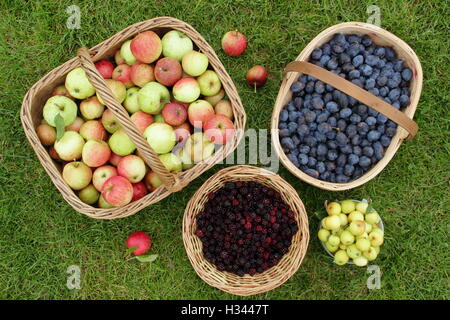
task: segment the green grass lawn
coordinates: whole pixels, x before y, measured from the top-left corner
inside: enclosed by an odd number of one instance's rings
[[[91,47],[131,24],[158,16],[173,16],[189,23],[200,32],[216,51],[237,86],[248,117],[247,128],[268,128],[272,110],[281,80],[281,70],[323,29],[342,21],[367,21],[366,7],[375,3],[381,8],[381,26],[405,40],[420,57],[424,73],[423,91],[415,118],[421,129],[414,140],[405,143],[384,171],[364,186],[345,192],[335,193],[319,190],[300,181],[282,167],[279,173],[297,190],[307,209],[310,225],[311,239],[307,254],[298,272],[282,286],[272,291],[253,297],[260,299],[449,299],[449,176],[450,170],[449,117],[449,74],[448,1],[424,1],[163,1],[122,0],[118,1],[2,1],[0,5],[0,202],[0,299],[232,299],[236,297],[206,285],[196,274],[185,253],[181,233],[182,217],[186,203],[207,178],[225,166],[216,166],[181,191],[131,217],[112,221],[97,221],[75,212],[63,199],[39,163],[25,136],[20,122],[19,111],[25,91],[46,73],[74,56],[77,48],[83,45]],[[319,221],[317,215],[323,214],[323,201],[327,199],[361,198],[371,196],[386,225],[386,242],[376,263],[382,270],[381,290],[368,290],[366,269],[349,266],[338,267],[325,255],[316,236]],[[161,255],[154,264],[141,264],[135,260],[124,261],[126,236],[137,230],[146,230],[152,235],[154,243],[152,251]],[[232,29],[238,29],[248,36],[250,42],[244,55],[237,58],[227,57],[219,47],[222,34]],[[256,64],[263,64],[271,74],[265,86],[254,93],[245,81],[245,70]],[[68,30],[66,8],[73,4],[79,5],[82,13],[80,30]],[[81,290],[71,290],[66,287],[67,269],[71,265],[81,266]]]

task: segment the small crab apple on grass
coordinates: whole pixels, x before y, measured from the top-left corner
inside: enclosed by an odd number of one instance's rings
[[[158,256],[157,254],[152,254],[144,255],[150,250],[152,243],[151,238],[146,232],[142,231],[138,231],[131,234],[126,241],[126,244],[128,248],[126,256],[127,261],[135,258],[141,262],[152,262],[156,260]],[[131,253],[134,254],[134,257],[127,258]]]
[[[244,34],[236,30],[226,32],[221,41],[221,43],[222,47],[225,53],[230,56],[238,56],[242,54],[245,50],[247,45],[247,40]]]
[[[249,69],[246,74],[246,78],[247,82],[255,88],[255,93],[256,91],[256,87],[261,87],[266,82],[268,74],[266,69],[262,66],[260,65],[256,65]]]

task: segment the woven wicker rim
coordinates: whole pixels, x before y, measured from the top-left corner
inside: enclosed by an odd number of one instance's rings
[[[213,49],[199,33],[189,24],[171,17],[159,17],[134,24],[128,27],[89,50],[79,50],[78,57],[70,60],[50,72],[32,86],[25,96],[21,107],[21,120],[26,135],[40,162],[63,197],[75,210],[90,217],[100,219],[112,219],[125,217],[133,214],[153,203],[158,202],[172,193],[180,190],[197,177],[230,154],[236,147],[243,135],[246,121],[246,115],[236,88],[233,82]],[[123,42],[133,37],[140,32],[152,30],[160,34],[172,29],[176,29],[183,32],[192,39],[199,50],[208,56],[211,67],[215,70],[232,105],[234,117],[235,133],[234,138],[221,148],[210,158],[197,164],[191,169],[175,175],[168,173],[130,119],[125,109],[112,98],[111,91],[106,86],[103,79],[98,73],[93,63],[99,60],[111,57]],[[167,183],[139,200],[119,208],[106,209],[96,208],[82,202],[71,188],[66,184],[61,175],[61,166],[51,159],[47,151],[39,141],[35,129],[39,124],[42,118],[42,109],[45,102],[56,85],[63,83],[67,73],[78,66],[83,67],[99,93],[137,147],[138,151],[148,165],[162,177]]]
[[[421,64],[415,52],[402,40],[391,33],[374,25],[360,22],[348,22],[331,26],[318,35],[306,46],[295,60],[298,61],[308,61],[312,51],[328,41],[337,33],[349,34],[353,33],[362,35],[367,34],[371,36],[374,42],[380,45],[385,45],[392,46],[396,51],[399,57],[405,61],[405,64],[413,70],[413,78],[410,84],[411,93],[410,98],[410,104],[403,112],[412,120],[419,101],[422,88],[422,80],[423,76]],[[280,143],[278,132],[279,115],[283,107],[291,98],[290,86],[300,74],[292,72],[284,76],[276,101],[272,116],[271,126],[272,142],[277,153],[283,165],[294,175],[305,182],[321,189],[332,191],[339,191],[348,190],[364,184],[372,179],[381,172],[393,157],[402,143],[408,136],[408,132],[398,125],[397,134],[392,138],[390,146],[385,151],[384,157],[373,167],[361,177],[348,183],[333,183],[313,178],[294,166],[284,153]]]
[[[202,185],[190,200],[186,207],[183,219],[183,240],[188,257],[198,276],[210,285],[226,292],[237,295],[246,296],[262,293],[273,289],[279,286],[289,279],[298,269],[306,253],[309,240],[308,218],[303,204],[295,189],[278,175],[264,169],[245,165],[239,165],[223,169],[212,176]],[[299,228],[298,232],[293,236],[291,247],[278,264],[262,273],[251,276],[247,274],[243,278],[228,272],[218,271],[216,267],[205,259],[202,252],[202,242],[194,233],[196,229],[196,216],[203,208],[208,194],[221,188],[228,181],[253,181],[258,182],[279,192],[284,200],[295,213],[295,218]]]

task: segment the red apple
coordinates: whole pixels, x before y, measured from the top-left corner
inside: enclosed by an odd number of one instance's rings
[[[170,102],[165,105],[162,111],[162,115],[166,123],[173,126],[177,126],[182,124],[186,121],[187,117],[187,112],[186,108],[182,105],[178,103],[174,102]]]
[[[151,63],[157,60],[161,54],[162,50],[162,45],[160,37],[156,33],[152,31],[146,31],[139,34],[132,40],[130,45],[131,51],[135,58],[141,62],[146,63]]]
[[[177,143],[184,143],[189,137],[192,132],[192,127],[189,125],[190,124],[186,122],[176,127],[175,128],[176,139]]]
[[[123,156],[118,155],[112,152],[111,151],[111,155],[109,161],[113,166],[117,166],[119,162],[123,157]]]
[[[83,145],[82,156],[82,161],[90,167],[98,167],[104,164],[110,159],[111,151],[108,144],[104,141],[100,140],[89,140]]]
[[[221,43],[224,51],[227,55],[232,56],[238,56],[242,54],[246,48],[247,44],[247,40],[245,36],[240,32],[236,30],[232,31],[226,32],[222,39]]]
[[[55,87],[51,94],[51,96],[54,96],[59,95],[67,97],[73,100],[75,99],[70,95],[70,94],[65,85],[60,85],[56,87]]]
[[[65,131],[72,131],[79,132],[81,128],[81,126],[86,122],[80,117],[76,117],[76,118],[70,125],[65,127]]]
[[[52,146],[50,147],[48,152],[52,159],[56,160],[61,161],[61,160],[54,147],[55,146]]]
[[[50,146],[54,144],[56,140],[56,132],[55,128],[47,124],[41,124],[36,128],[36,132],[38,136],[39,139],[44,146]]]
[[[133,251],[133,255],[139,256],[145,254],[150,249],[151,245],[151,237],[143,231],[139,231],[134,233],[129,236],[126,242],[127,248],[131,248],[135,247],[137,249]]]
[[[117,169],[112,166],[108,165],[105,165],[100,167],[96,168],[93,174],[92,181],[95,188],[99,191],[101,191],[103,184],[110,178],[118,175]]]
[[[248,70],[246,74],[246,79],[249,84],[255,87],[259,87],[263,85],[266,82],[268,73],[264,67],[260,65],[256,65]]]
[[[140,63],[136,63],[131,66],[131,81],[136,85],[140,87],[142,87],[146,84],[155,80],[154,71],[154,70],[153,66],[146,64]]]
[[[105,59],[101,60],[100,60],[95,63],[96,68],[104,79],[109,79],[113,76],[112,75],[114,69],[114,65],[109,61]]]
[[[140,199],[146,195],[147,193],[147,189],[144,183],[142,182],[137,182],[139,183],[134,183],[132,184],[133,188],[133,194],[132,201],[135,201]]]
[[[80,135],[86,140],[106,140],[108,136],[107,132],[106,131],[101,122],[102,121],[96,120],[89,120],[82,125],[79,131]]]
[[[198,100],[194,102],[193,102],[189,105],[188,112],[189,121],[194,127],[198,128],[202,128],[206,121],[210,119],[215,114],[213,108],[210,103],[205,100]]]
[[[114,70],[112,74],[112,79],[115,80],[122,82],[125,86],[126,88],[130,88],[134,85],[131,79],[131,67],[126,64],[122,64],[117,66]]]
[[[134,155],[129,155],[122,158],[119,162],[117,166],[117,171],[120,176],[127,178],[130,182],[135,183],[141,181],[144,177],[146,173],[146,167],[144,162],[142,158],[138,156]]]
[[[234,125],[232,121],[227,117],[223,115],[215,115],[208,120],[205,125],[204,128],[205,135],[208,139],[216,144],[225,144],[226,142],[231,140],[234,134]]]
[[[142,111],[137,111],[139,112],[134,113],[130,118],[134,123],[141,133],[143,133],[147,127],[153,123],[154,121],[153,116]]]
[[[230,101],[226,100],[220,100],[214,107],[215,113],[224,115],[230,119],[231,121],[233,118],[233,110]]]
[[[123,206],[131,202],[133,194],[133,188],[130,181],[125,178],[121,176],[113,176],[107,180],[103,185],[101,190],[104,200],[110,204],[116,207]]]
[[[183,73],[181,65],[175,58],[166,57],[157,61],[155,68],[155,77],[157,81],[166,86],[173,86],[177,81],[181,79]]]
[[[120,51],[120,47],[119,50],[116,51],[114,58],[117,65],[126,64],[125,60],[124,59],[121,55]]]
[[[164,183],[162,181],[156,173],[150,170],[149,170],[145,176],[144,178],[144,182],[146,185],[147,189],[151,192],[155,190]]]

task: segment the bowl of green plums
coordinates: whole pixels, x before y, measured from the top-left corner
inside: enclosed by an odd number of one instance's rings
[[[360,201],[356,200],[349,200],[329,202],[325,201],[325,207],[328,214],[321,222],[321,227],[318,233],[318,237],[327,253],[332,257],[337,265],[352,264],[362,267],[375,260],[380,252],[380,248],[384,241],[384,225],[378,213],[372,206],[369,200],[364,199]]]

